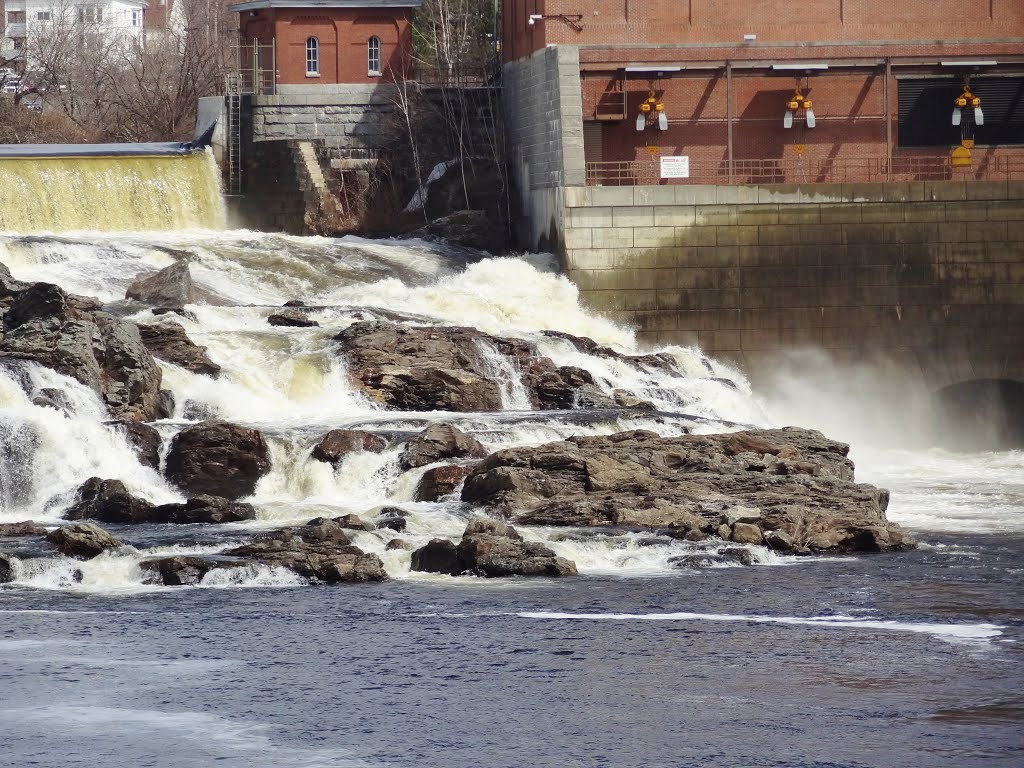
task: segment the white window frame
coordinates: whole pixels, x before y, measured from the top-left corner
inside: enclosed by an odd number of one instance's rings
[[[376,36],[371,36],[367,42],[367,54],[368,76],[382,76],[382,47],[380,38]]]
[[[320,67],[319,44],[318,37],[311,36],[306,39],[305,51],[306,77],[320,77]]]
[[[36,15],[37,15],[37,21],[46,22],[51,21],[51,11],[48,10],[44,11],[38,11]]]
[[[143,13],[144,13],[142,9],[132,9],[130,12],[131,25],[133,28],[142,27],[143,25]]]

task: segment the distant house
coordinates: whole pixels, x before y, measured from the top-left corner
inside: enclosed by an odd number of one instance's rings
[[[0,57],[24,62],[33,37],[46,35],[49,29],[65,38],[67,29],[79,29],[84,32],[95,32],[106,37],[115,36],[130,41],[142,42],[146,0],[5,0],[3,8],[4,20],[3,37],[0,41]]]
[[[368,84],[405,78],[410,73],[412,40],[411,27],[413,11],[421,5],[421,0],[251,0],[229,6],[240,15],[239,24],[240,41],[243,49],[259,51],[260,68],[273,70],[273,81],[278,85],[301,85]]]

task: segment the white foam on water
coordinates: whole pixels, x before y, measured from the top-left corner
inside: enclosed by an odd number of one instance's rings
[[[840,629],[871,630],[926,634],[944,640],[987,640],[1002,635],[1003,626],[985,623],[963,624],[947,624],[904,622],[892,620],[868,620],[838,616],[799,617],[693,613],[684,612],[631,614],[627,613],[568,613],[539,611],[517,613],[520,618],[537,619],[583,621],[688,621],[732,622],[760,624],[799,625]]]
[[[103,423],[109,417],[95,393],[75,380],[34,364],[25,364],[28,391],[35,394],[45,389],[60,390],[69,412],[35,404],[10,371],[0,370],[0,522],[14,522],[27,519],[48,522],[57,521],[64,507],[73,502],[73,492],[90,477],[122,480],[131,493],[155,503],[169,503],[180,498],[152,468],[142,465],[125,435]]]
[[[282,567],[271,567],[261,564],[250,564],[234,568],[215,569],[208,572],[203,578],[198,586],[207,588],[224,589],[247,587],[293,587],[305,585],[307,581],[296,573]]]
[[[911,450],[857,448],[851,454],[856,461],[858,481],[871,483],[891,489],[891,499],[887,514],[890,520],[918,531],[959,533],[1024,533],[1024,450],[985,453],[959,454],[936,448]]]

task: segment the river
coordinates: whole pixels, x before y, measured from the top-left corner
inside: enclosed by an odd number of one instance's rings
[[[151,311],[123,304],[125,289],[137,277],[186,257],[203,299],[174,320],[225,369],[217,380],[162,363],[164,379],[178,403],[173,417],[155,424],[165,438],[210,414],[262,429],[270,445],[273,468],[255,490],[256,521],[217,527],[185,544],[152,525],[121,532],[135,547],[80,563],[56,556],[20,560],[14,583],[0,586],[0,751],[10,765],[197,766],[582,766],[1020,766],[1024,760],[1024,451],[961,453],[920,442],[901,401],[853,385],[848,371],[794,373],[753,390],[742,372],[691,349],[667,348],[677,372],[649,371],[585,353],[539,332],[548,328],[587,337],[625,352],[638,352],[631,332],[588,312],[546,256],[484,258],[415,241],[332,240],[236,231],[189,230],[177,233],[0,235],[0,259],[17,279],[57,283],[70,292],[97,297],[142,323],[161,322]],[[408,551],[388,550],[380,532],[360,532],[353,543],[382,557],[392,581],[379,585],[315,587],[286,571],[257,568],[213,572],[198,588],[145,586],[137,562],[156,553],[216,551],[250,531],[398,504],[411,511],[406,537],[414,544],[460,535],[468,512],[458,501],[414,502],[411,495],[423,469],[400,473],[394,450],[353,455],[336,469],[308,458],[310,444],[331,427],[355,427],[402,435],[444,419],[472,433],[490,449],[642,427],[667,435],[797,423],[851,443],[858,479],[890,488],[889,518],[909,528],[922,544],[913,552],[875,556],[794,558],[751,546],[757,566],[678,570],[670,561],[691,543],[629,534],[572,538],[544,528],[525,532],[576,562],[581,576],[565,580],[491,580],[410,573]],[[385,413],[350,386],[329,339],[353,320],[398,314],[425,323],[474,326],[486,332],[529,339],[558,364],[586,368],[605,390],[631,389],[674,417],[594,417],[527,410],[514,371],[504,371],[506,411],[496,414]],[[67,413],[33,404],[21,379],[0,370],[0,523],[28,519],[54,526],[73,491],[89,476],[123,479],[130,491],[158,504],[182,497],[103,424],[105,412],[93,393],[49,370],[34,369],[30,386],[63,388],[70,404]],[[288,300],[303,300],[320,328],[271,327],[265,318]]]

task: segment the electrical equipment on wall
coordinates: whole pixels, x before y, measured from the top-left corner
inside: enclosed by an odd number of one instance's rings
[[[648,96],[640,105],[640,110],[636,122],[636,130],[642,132],[650,125],[656,127],[660,130],[664,131],[668,131],[668,120],[663,103],[659,101],[652,86],[649,90]]]
[[[814,128],[816,124],[816,120],[812,106],[811,100],[804,95],[804,89],[800,87],[798,82],[794,93],[786,103],[786,108],[783,119],[783,124],[784,128],[789,129],[793,127],[795,117],[799,111],[803,110],[805,115],[806,124],[808,128]]]
[[[963,82],[963,88],[962,92],[954,101],[954,107],[952,115],[952,125],[959,127],[962,123],[963,110],[969,107],[973,109],[974,124],[979,126],[984,124],[984,116],[981,107],[981,99],[973,94],[970,90],[970,76],[965,74]]]

